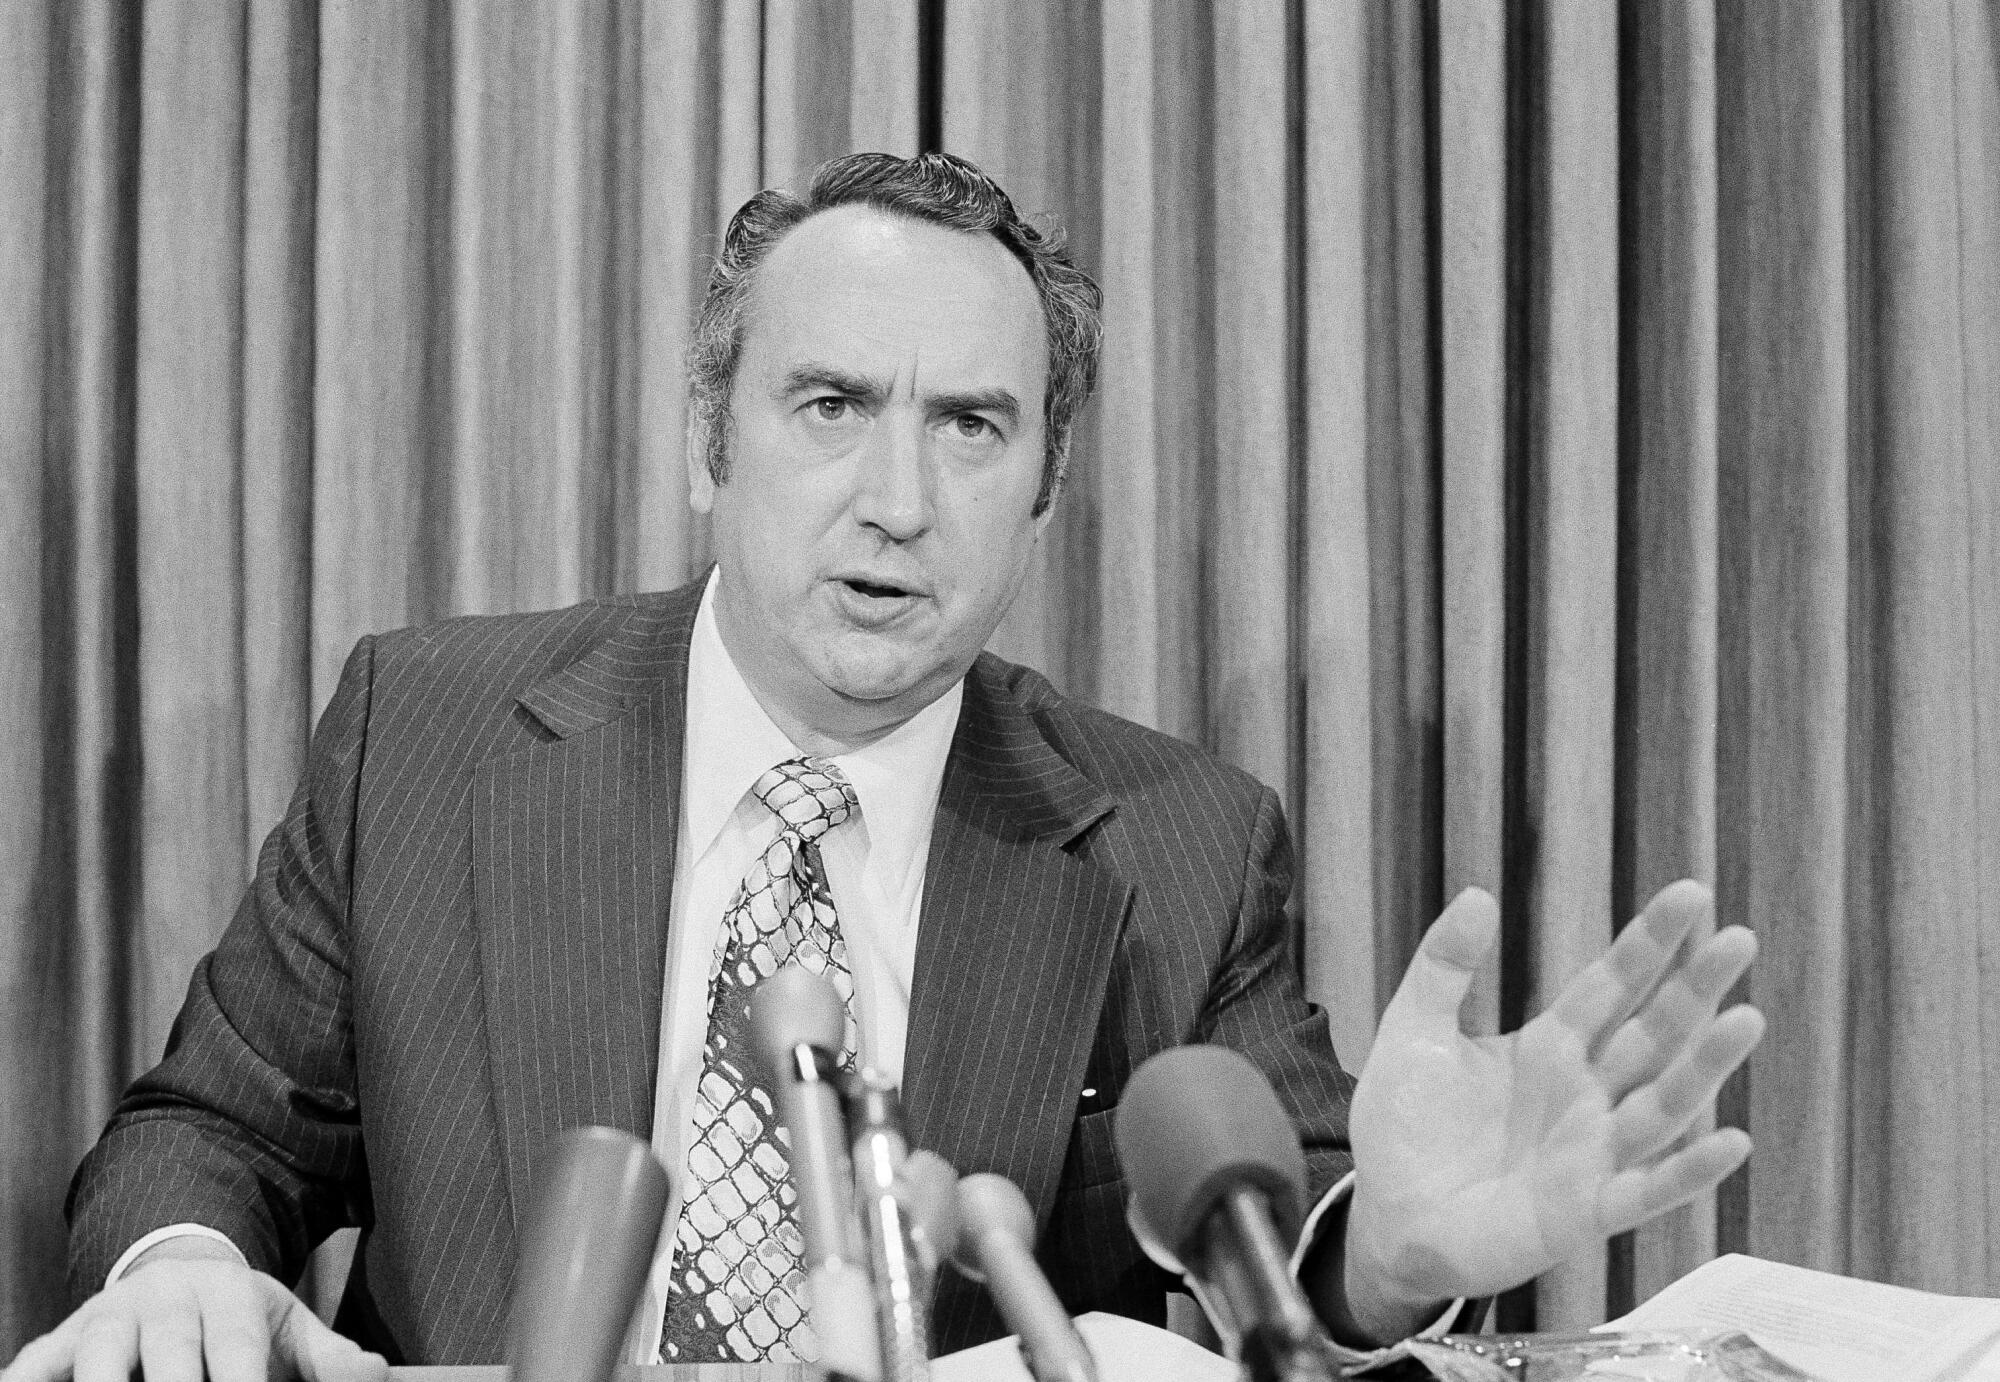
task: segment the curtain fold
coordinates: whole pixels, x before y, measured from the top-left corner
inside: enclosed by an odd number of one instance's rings
[[[1732,42],[1719,44],[1719,295],[1731,308],[1720,320],[1721,657],[1720,897],[1723,919],[1749,924],[1764,944],[1754,988],[1771,1021],[1765,1049],[1752,1067],[1750,1121],[1763,1159],[1784,1174],[1751,1175],[1747,1240],[1784,1238],[1804,1264],[1835,1270],[1844,1266],[1849,1140],[1827,1134],[1848,1119],[1850,1071],[1859,1070],[1847,992],[1850,972],[1866,972],[1874,949],[1848,927],[1849,891],[1868,892],[1849,875],[1870,865],[1866,849],[1849,852],[1850,768],[1850,433],[1845,42],[1838,10],[1757,8],[1732,15]],[[1868,718],[1876,709],[1866,698],[1853,709]],[[1759,1077],[1782,1070],[1782,1086]]]
[[[242,132],[241,466],[244,749],[248,770],[241,850],[247,861],[289,801],[312,710],[310,625],[312,532],[314,227],[318,72],[317,17],[306,0],[291,0],[246,11],[244,80],[246,110],[268,112],[268,118],[245,120]]]
[[[1627,233],[1619,294],[1619,479],[1617,724],[1613,855],[1613,919],[1633,915],[1654,892],[1681,875],[1716,884],[1717,613],[1717,321],[1715,78],[1715,13],[1708,0],[1676,5],[1630,4],[1622,10],[1620,196]],[[1644,1300],[1717,1250],[1716,1206],[1708,1197],[1637,1233],[1628,1268],[1632,1296]]]
[[[1526,341],[1508,384],[1524,412],[1512,477],[1521,529],[1508,534],[1525,568],[1524,683],[1519,686],[1523,768],[1512,877],[1503,880],[1503,901],[1533,938],[1523,996],[1530,1015],[1549,1006],[1565,984],[1602,953],[1612,934],[1611,857],[1616,623],[1618,279],[1616,13],[1611,6],[1555,2],[1525,22],[1538,28],[1537,70],[1519,75],[1540,90],[1527,128],[1525,301],[1516,304]],[[1604,1308],[1606,1280],[1602,1253],[1548,1272],[1540,1282],[1537,1322],[1589,1320]]]
[[[1170,77],[1163,82],[1155,59],[1162,20],[1148,0],[1108,0],[1103,9],[1104,92],[1101,117],[1102,200],[1106,209],[1096,275],[1103,292],[1103,335],[1095,413],[1123,420],[1117,429],[1100,428],[1086,418],[1073,445],[1084,460],[1061,502],[1085,512],[1081,524],[1096,526],[1096,564],[1084,574],[1100,603],[1124,613],[1098,627],[1101,660],[1125,669],[1124,675],[1093,687],[1098,703],[1112,712],[1153,725],[1165,723],[1173,700],[1168,663],[1176,641],[1162,609],[1169,589],[1158,552],[1166,495],[1160,419],[1173,391],[1162,387],[1157,362],[1161,332],[1183,324],[1177,305],[1156,295],[1160,249],[1173,230],[1162,216],[1161,194],[1170,185],[1171,171],[1156,168],[1150,153]]]
[[[138,523],[145,565],[139,587],[139,729],[145,766],[140,806],[141,885],[148,919],[132,953],[138,1021],[126,1057],[134,1065],[161,1047],[193,962],[214,943],[214,920],[234,911],[246,858],[245,664],[242,423],[243,238],[244,22],[240,11],[192,5],[152,7],[141,25],[139,122],[144,155],[138,165],[135,453],[160,460],[136,467]]]
[[[1437,404],[1442,440],[1439,567],[1442,647],[1450,653],[1442,672],[1444,717],[1443,781],[1450,785],[1443,816],[1443,895],[1452,896],[1472,885],[1501,895],[1506,855],[1507,532],[1505,527],[1508,411],[1508,28],[1500,5],[1444,6],[1436,8],[1435,109],[1439,353],[1443,359]],[[1498,955],[1471,994],[1478,1031],[1496,1031],[1501,1017]]]
[[[1992,1134],[2000,1101],[2000,1029],[1992,1024],[1994,980],[2000,976],[2000,900],[1992,890],[2000,810],[2000,692],[1989,677],[2000,632],[1991,541],[2000,447],[1994,424],[2000,365],[1992,349],[2000,316],[1992,217],[2000,194],[1993,115],[2000,88],[1989,6],[1886,7],[1874,16],[1871,177],[1879,191],[1865,234],[1871,239],[1873,301],[1862,308],[1873,408],[1865,419],[1868,468],[1849,489],[1875,592],[1851,638],[1864,651],[1867,682],[1850,690],[1876,699],[1876,731],[1849,749],[1871,784],[1863,826],[1848,848],[1873,860],[1857,928],[1886,971],[1885,1022],[1852,1030],[1860,1069],[1880,1070],[1889,1102],[1855,1104],[1858,1117],[1895,1119],[1876,1134],[1888,1147],[1883,1164],[1849,1168],[1856,1186],[1881,1178],[1887,1203],[1868,1240],[1848,1245],[1864,1269],[1938,1288],[1992,1276],[2000,1262],[2000,1224],[1988,1215],[2000,1177]],[[1909,1205],[1956,1205],[1971,1221],[1945,1239]],[[1902,1136],[1903,1119],[1932,1131],[1927,1137]]]
[[[131,342],[135,333],[138,16],[118,6],[51,8],[26,0],[0,5],[0,161],[9,193],[0,206],[0,396],[0,647],[0,702],[23,727],[0,754],[0,1060],[0,1351],[55,1321],[65,1237],[60,1210],[70,1168],[95,1134],[130,1069],[131,1030],[143,1024],[127,938],[138,913],[140,780],[137,574],[131,559],[137,525]]]
[[[1374,964],[1376,823],[1369,795],[1351,789],[1373,777],[1376,741],[1370,712],[1376,664],[1367,622],[1346,616],[1372,603],[1368,564],[1371,484],[1369,426],[1371,389],[1382,387],[1369,367],[1370,298],[1383,296],[1369,273],[1369,247],[1387,208],[1369,193],[1383,182],[1377,146],[1368,137],[1371,60],[1382,44],[1367,14],[1355,8],[1309,8],[1304,18],[1303,167],[1299,214],[1320,232],[1304,238],[1302,371],[1318,402],[1304,411],[1302,524],[1315,538],[1300,560],[1298,626],[1304,680],[1316,689],[1304,706],[1303,815],[1321,823],[1309,846],[1317,865],[1308,870],[1300,904],[1314,923],[1307,933],[1305,959],[1333,1021],[1336,1047],[1351,1064],[1365,1060],[1378,1004]],[[1400,364],[1397,354],[1383,350],[1384,363]]]
[[[1300,479],[1294,462],[1297,384],[1292,310],[1297,216],[1291,101],[1271,99],[1292,86],[1289,8],[1280,0],[1247,2],[1214,8],[1214,94],[1210,223],[1214,228],[1212,367],[1204,384],[1214,399],[1214,454],[1209,502],[1214,572],[1228,578],[1211,584],[1208,718],[1202,737],[1273,787],[1297,818],[1293,572],[1298,549],[1294,491]]]
[[[41,591],[45,523],[68,526],[64,496],[52,494],[68,477],[41,473],[46,363],[38,347],[57,305],[47,302],[47,183],[50,179],[49,21],[37,7],[16,1],[0,8],[0,82],[19,97],[0,105],[0,177],[20,192],[0,208],[0,293],[21,307],[0,317],[0,455],[24,458],[0,470],[0,585],[0,644],[11,651],[0,663],[0,696],[42,728],[50,665],[61,658],[61,644],[45,638]],[[21,808],[0,813],[0,898],[9,922],[0,932],[0,1007],[8,1058],[0,1062],[0,1100],[9,1108],[40,1107],[68,1113],[63,1093],[70,1065],[64,1044],[49,1040],[41,976],[51,968],[65,927],[40,920],[67,911],[67,879],[42,877],[37,864],[46,819],[59,807],[67,736],[26,734],[0,747],[0,782],[20,794]],[[43,1123],[9,1135],[0,1169],[0,1192],[8,1209],[10,1253],[57,1255],[63,1240],[59,1221],[45,1208],[61,1181],[55,1164],[68,1150],[67,1129]],[[9,1259],[0,1282],[8,1288],[0,1322],[9,1327],[9,1347],[38,1316],[21,1309],[33,1297],[17,1263]]]
[[[1025,210],[1050,213],[1107,292],[1101,391],[1076,430],[1070,484],[996,649],[1040,667],[1069,692],[1219,750],[1282,794],[1299,848],[1301,953],[1353,1066],[1425,925],[1463,885],[1500,894],[1505,935],[1466,1019],[1495,1032],[1534,1012],[1664,882],[1687,874],[1717,885],[1719,921],[1756,928],[1764,951],[1747,989],[1772,1019],[1766,1043],[1720,1106],[1759,1146],[1747,1176],[1508,1299],[1510,1324],[1592,1324],[1726,1247],[1936,1290],[2000,1287],[2000,353],[2000,14],[1989,0],[1870,6],[1488,0],[1484,3],[940,0],[367,4],[0,0],[0,568],[0,699],[23,725],[0,759],[0,1357],[59,1317],[62,1187],[125,1080],[156,1058],[193,960],[213,942],[295,780],[310,724],[356,636],[412,622],[675,585],[706,565],[706,533],[686,507],[681,349],[718,235],[742,199],[854,147],[913,153],[927,136],[994,172]]]

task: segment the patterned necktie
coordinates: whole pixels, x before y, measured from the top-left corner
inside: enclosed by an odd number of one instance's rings
[[[694,1131],[688,1158],[689,1186],[675,1235],[676,1260],[666,1305],[663,1354],[668,1362],[817,1360],[818,1346],[804,1308],[803,1246],[783,1136],[749,1038],[748,1003],[757,983],[793,961],[831,981],[849,1011],[842,1065],[851,1067],[854,1057],[851,974],[815,840],[858,808],[854,792],[838,768],[824,759],[802,758],[781,763],[759,778],[752,791],[780,820],[779,833],[752,864],[727,910],[712,961],[708,1035],[693,1113]]]

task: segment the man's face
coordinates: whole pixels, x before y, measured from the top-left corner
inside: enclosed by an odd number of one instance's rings
[[[1015,597],[1048,514],[1032,516],[1043,460],[1047,361],[1041,305],[1027,272],[998,241],[860,207],[843,207],[814,215],[779,242],[756,272],[732,396],[728,479],[715,485],[698,455],[689,458],[692,505],[710,515],[720,578],[717,615],[725,644],[768,714],[803,747],[819,752],[867,740],[911,717],[963,675]]]

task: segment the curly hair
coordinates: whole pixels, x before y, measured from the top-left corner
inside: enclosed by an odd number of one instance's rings
[[[1094,389],[1101,336],[1101,293],[1095,282],[1072,261],[1059,229],[1042,230],[1023,219],[998,184],[965,159],[934,152],[907,159],[883,153],[855,153],[821,163],[804,198],[779,188],[757,192],[732,218],[715,262],[687,351],[691,428],[711,476],[719,483],[727,478],[730,398],[744,338],[745,308],[756,269],[787,232],[818,212],[845,205],[864,205],[950,229],[991,234],[1025,267],[1039,296],[1046,328],[1048,379],[1044,400],[1045,444],[1041,482],[1034,508],[1038,516],[1053,502],[1064,481],[1072,423]]]

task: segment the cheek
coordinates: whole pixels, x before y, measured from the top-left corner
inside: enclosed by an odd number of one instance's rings
[[[1010,602],[1032,564],[1039,526],[995,503],[970,509],[962,550],[965,554],[963,589],[981,604]]]
[[[747,467],[717,489],[713,523],[718,556],[732,549],[743,563],[758,568],[744,573],[765,583],[782,576],[795,579],[812,566],[828,534],[837,522],[843,507],[841,498],[809,472],[778,473],[767,467],[751,473]]]

